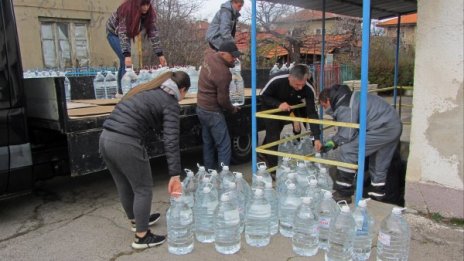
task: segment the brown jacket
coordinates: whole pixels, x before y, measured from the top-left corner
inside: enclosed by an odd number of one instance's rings
[[[197,99],[197,105],[202,109],[209,111],[219,111],[226,110],[232,112],[235,110],[234,106],[231,104],[229,94],[229,87],[232,77],[228,63],[216,52],[211,51],[205,53],[205,58],[199,75]]]

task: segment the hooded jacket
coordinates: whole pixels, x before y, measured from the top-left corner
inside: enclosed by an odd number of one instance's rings
[[[103,124],[104,129],[138,139],[144,144],[148,135],[152,134],[154,130],[162,131],[163,135],[164,151],[168,162],[169,174],[173,176],[181,174],[180,153],[179,145],[180,121],[179,117],[180,111],[180,106],[178,102],[180,95],[179,90],[175,82],[169,79],[158,88],[148,90],[138,93],[133,96],[118,103],[113,111]]]
[[[334,120],[340,122],[359,123],[360,91],[351,92],[348,86],[344,85],[333,86],[330,92],[329,97],[333,113]],[[383,128],[387,126],[401,126],[401,122],[397,112],[391,105],[382,98],[376,95],[368,94],[367,101],[367,132]],[[358,136],[358,129],[343,127],[338,127],[338,131],[331,139],[339,146],[352,141]]]
[[[213,46],[218,49],[223,42],[230,41],[234,41],[236,30],[236,26],[240,13],[232,7],[232,2],[229,0],[221,5],[220,9],[215,15],[206,33],[206,40]]]

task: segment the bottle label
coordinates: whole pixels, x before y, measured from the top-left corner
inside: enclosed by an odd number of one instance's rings
[[[237,210],[229,210],[224,212],[224,220],[226,224],[231,225],[235,225],[239,224],[240,220],[239,213]]]
[[[390,246],[391,236],[382,232],[383,231],[379,231],[378,240],[380,242],[384,245],[386,246]]]
[[[328,217],[320,217],[319,220],[319,228],[329,229],[330,225],[330,220],[332,220]]]

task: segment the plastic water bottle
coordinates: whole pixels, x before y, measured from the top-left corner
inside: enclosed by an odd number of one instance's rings
[[[244,104],[244,83],[243,79],[241,75],[241,64],[238,58],[235,62],[235,66],[231,69],[232,75],[232,79],[231,83],[229,87],[230,97],[231,103],[235,106],[240,106]]]
[[[137,80],[136,85],[144,84],[145,83],[149,81],[150,81],[150,75],[148,70],[143,69],[141,70],[140,70]]]
[[[327,190],[324,194],[323,198],[320,203],[318,209],[319,234],[319,248],[327,251],[328,245],[329,234],[330,226],[331,222],[338,213],[339,209],[336,202],[332,199],[332,193]]]
[[[304,162],[301,161],[297,163],[297,171],[296,180],[297,192],[300,196],[304,196],[304,194],[309,185],[308,179],[310,175],[308,172],[306,165]]]
[[[224,182],[235,182],[235,178],[233,174],[229,169],[229,166],[227,166],[222,163],[221,162],[222,170],[219,174],[219,176],[221,180],[221,184],[224,184]]]
[[[354,219],[348,205],[341,206],[341,211],[333,220],[330,225],[329,238],[328,245],[328,249],[325,255],[325,261],[351,261],[353,253],[353,244],[355,235],[355,231],[356,227]]]
[[[186,168],[187,177],[182,181],[183,194],[182,195],[186,204],[191,208],[193,208],[194,204],[194,195],[196,191],[196,186],[194,180],[194,173]]]
[[[237,201],[239,209],[240,217],[240,230],[241,234],[244,231],[246,214],[247,209],[247,205],[251,200],[252,194],[251,189],[244,179],[242,177],[242,173],[235,173],[236,177],[235,184],[235,186]]]
[[[195,178],[197,181],[198,184],[208,172],[206,171],[205,167],[200,165],[200,164],[197,163],[198,170],[196,174],[195,173]]]
[[[259,176],[263,177],[263,182],[266,183],[271,183],[272,185],[272,178],[268,171],[267,172],[267,167],[265,163],[264,162],[260,162],[257,164],[258,170],[255,176],[254,174],[253,176],[252,183],[253,181],[252,187],[257,180],[255,179]]]
[[[277,63],[275,64],[274,65],[270,71],[269,75],[272,77],[280,71]]]
[[[215,190],[210,183],[210,186],[204,187],[196,199],[194,206],[195,232],[195,236],[198,241],[204,243],[209,243],[214,242],[215,237],[214,226],[214,222],[215,212],[217,208],[218,204],[218,194],[216,190]]]
[[[271,210],[271,206],[268,201],[264,197],[263,190],[257,189],[254,193],[252,201],[250,202],[246,217],[245,234],[246,241],[250,246],[261,247],[268,245],[270,242],[270,228]]]
[[[404,261],[408,260],[409,253],[410,237],[410,230],[409,226],[407,222],[402,215],[402,208],[394,207],[391,214],[389,215],[381,222],[380,229],[378,236],[377,251],[377,261]]]
[[[210,183],[218,190],[219,190],[221,186],[220,182],[221,182],[218,174],[217,171],[213,169],[209,169],[208,171],[210,175]]]
[[[311,205],[312,205],[310,197],[305,197],[302,199],[302,203],[298,208],[295,215],[294,222],[292,243],[293,251],[297,254],[303,256],[313,256],[317,254],[318,250],[319,233],[318,226],[318,219],[316,213],[312,209]]]
[[[312,198],[311,203],[312,209],[315,211],[317,211],[317,206],[319,205],[321,198],[321,192],[318,186],[318,183],[315,176],[311,176],[307,179],[309,180],[309,185],[304,193],[305,197],[310,197]]]
[[[71,101],[71,84],[69,79],[65,75],[64,80],[65,97],[65,98],[67,102]]]
[[[284,157],[281,163],[282,164],[279,164],[276,170],[276,182],[279,182],[284,174],[290,172],[291,170],[290,162],[290,158],[286,157]]]
[[[228,194],[223,194],[217,209],[215,213],[215,248],[219,253],[226,254],[233,254],[239,251],[241,247],[240,224],[240,220],[238,207],[230,201]]]
[[[242,192],[246,197],[246,203],[247,201],[248,203],[252,196],[252,191],[250,186],[247,182],[243,177],[243,174],[239,172],[234,172],[235,178],[236,187],[238,192]]]
[[[356,233],[354,241],[353,256],[353,261],[364,261],[369,259],[371,251],[373,235],[374,224],[374,220],[370,213],[368,212],[367,207],[367,201],[370,199],[366,199],[358,201],[358,206],[353,213],[353,216],[356,223]]]
[[[199,71],[197,71],[195,67],[192,66],[191,65],[187,71],[187,72],[190,78],[191,85],[188,91],[188,93],[194,93],[194,94],[198,92],[198,85]]]
[[[97,73],[93,81],[93,85],[96,99],[103,99],[107,98],[107,95],[105,85],[105,78],[101,72],[97,72]]]
[[[279,225],[278,206],[278,200],[276,191],[273,189],[272,184],[268,183],[265,184],[264,193],[264,198],[267,200],[271,207],[271,215],[269,224],[270,226],[270,232],[271,236],[277,234],[278,232]]]
[[[136,85],[137,79],[138,78],[136,74],[133,70],[132,68],[127,68],[125,69],[125,73],[123,76],[121,80],[121,87],[124,95],[130,91]]]
[[[168,236],[168,251],[173,254],[180,255],[187,254],[193,251],[194,245],[194,238],[192,229],[193,225],[193,216],[192,209],[184,202],[183,197],[179,197],[175,198],[171,198],[171,205],[167,212],[166,216],[167,220]]]
[[[293,228],[294,216],[297,209],[301,202],[300,198],[296,192],[296,188],[295,184],[291,183],[288,185],[288,189],[286,195],[280,199],[279,204],[279,217],[280,223],[279,230],[281,235],[287,237],[293,237]]]
[[[112,99],[116,97],[117,89],[118,89],[117,78],[111,71],[107,71],[107,73],[105,77],[105,86],[107,98]]]
[[[288,184],[292,183],[295,184],[296,182],[296,176],[297,174],[293,172],[289,172],[286,176],[283,177],[282,182],[277,184],[278,185],[277,190],[278,188],[277,192],[279,196],[280,199],[282,197],[287,194]]]
[[[320,168],[318,177],[317,178],[318,186],[322,189],[329,191],[332,191],[333,189],[333,181],[328,172],[326,168]]]
[[[198,184],[197,189],[195,193],[195,198],[197,198],[205,186],[206,187],[213,184],[210,183],[210,177],[208,173],[208,176],[204,176],[200,182]],[[215,190],[218,192],[220,191]]]

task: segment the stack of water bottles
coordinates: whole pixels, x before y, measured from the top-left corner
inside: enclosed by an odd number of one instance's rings
[[[182,183],[184,193],[179,197],[171,200],[171,206],[167,213],[168,227],[168,251],[174,254],[188,254],[194,249],[194,238],[201,243],[214,243],[216,251],[222,254],[233,254],[240,251],[242,232],[247,244],[253,247],[263,247],[269,245],[272,236],[278,233],[291,239],[293,252],[302,256],[314,256],[320,250],[325,252],[326,261],[353,260],[369,260],[374,234],[374,220],[367,208],[368,199],[360,201],[353,213],[345,201],[336,203],[332,197],[332,183],[325,167],[320,164],[314,164],[306,162],[296,162],[284,157],[282,163],[278,166],[276,176],[276,190],[274,190],[272,179],[264,163],[258,163],[257,173],[253,175],[251,188],[244,179],[242,173],[230,171],[229,167],[224,165],[219,173],[215,170],[207,170],[198,164],[198,170],[196,174],[186,168],[186,176]],[[409,248],[410,233],[408,224],[401,215],[402,209],[394,207],[390,215],[382,221],[378,235],[377,260],[407,260]]]

